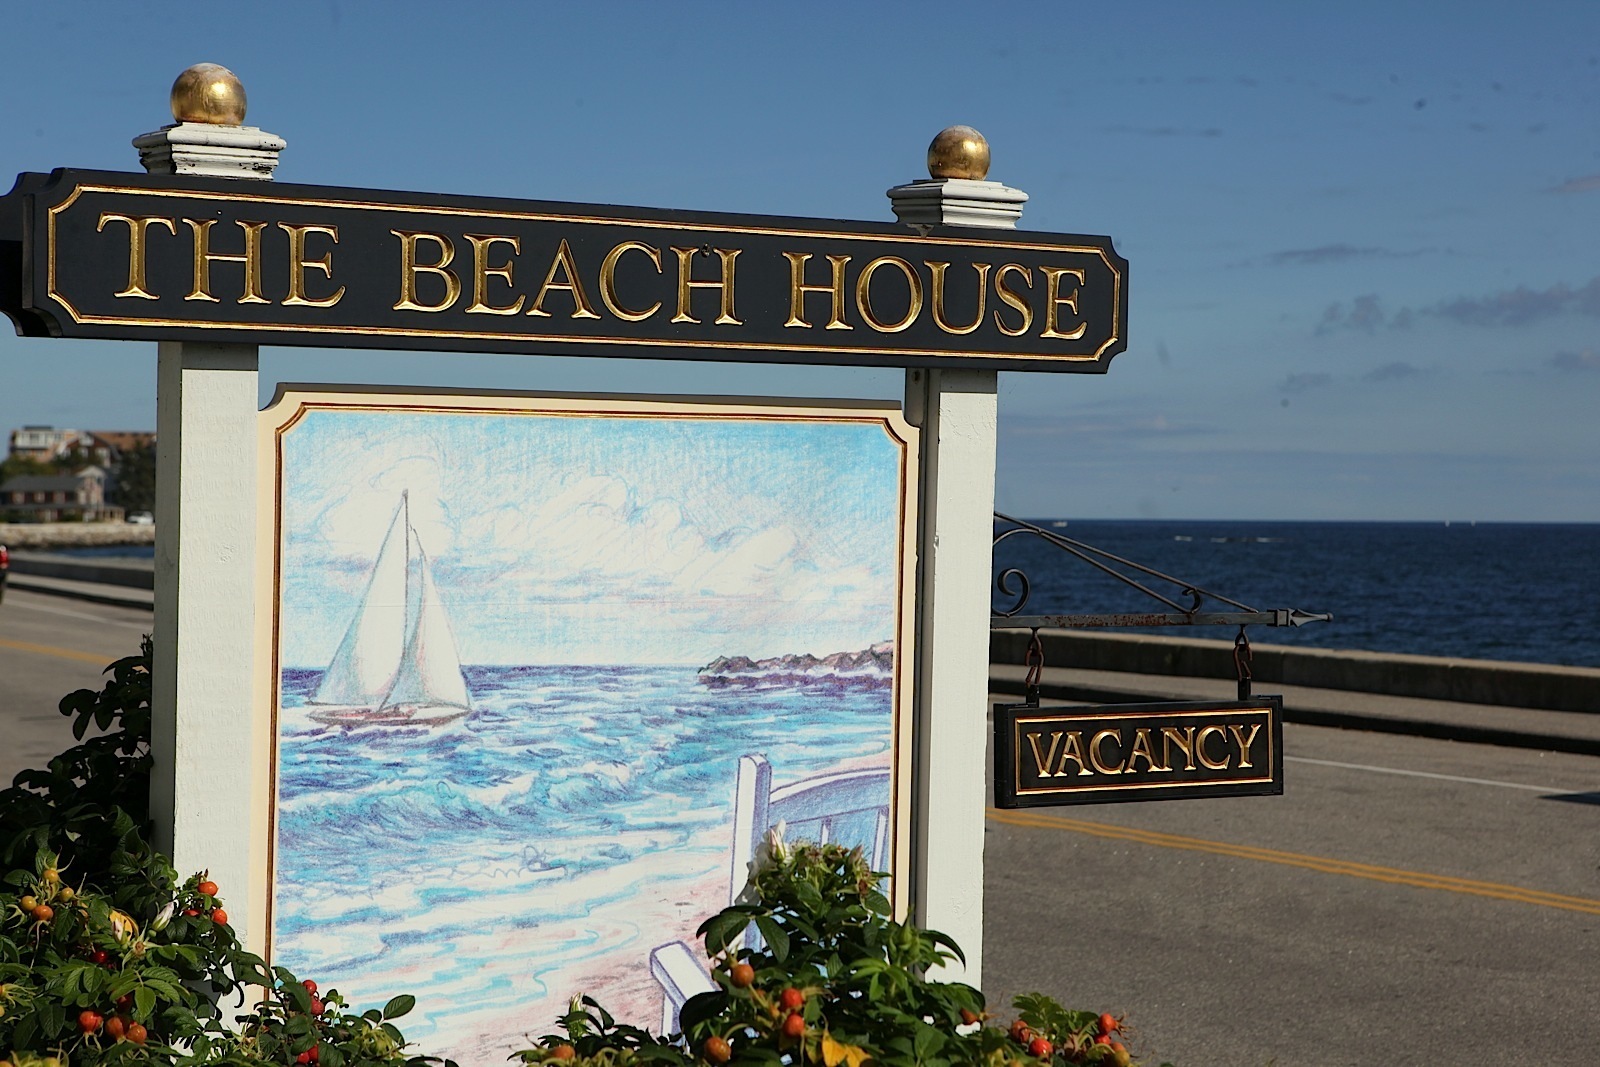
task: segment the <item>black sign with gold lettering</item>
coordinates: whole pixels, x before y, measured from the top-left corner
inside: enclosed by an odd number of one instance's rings
[[[1267,696],[1244,702],[1161,703],[1047,708],[1027,704],[997,706],[994,715],[995,805],[1007,808],[1218,796],[1271,795],[1283,793],[1281,697]]]
[[[904,226],[607,207],[222,180],[60,170],[49,175],[25,174],[0,204],[0,305],[26,334],[125,339],[196,339],[255,343],[897,366],[1100,371],[1126,346],[1127,264],[1104,238],[945,227],[923,236]]]

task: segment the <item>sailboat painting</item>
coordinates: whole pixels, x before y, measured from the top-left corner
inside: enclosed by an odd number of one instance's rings
[[[370,582],[344,636],[315,693],[307,702],[312,721],[337,725],[412,725],[442,723],[466,716],[472,707],[449,625],[425,556],[409,518],[407,494],[404,490],[375,561]]]
[[[494,1065],[550,1029],[574,994],[593,995],[626,1022],[655,1029],[677,1017],[665,967],[695,969],[696,927],[742,889],[757,812],[782,813],[793,833],[862,845],[888,869],[895,901],[908,854],[909,724],[917,437],[895,407],[883,403],[414,393],[287,387],[262,414],[265,546],[262,699],[272,718],[267,893],[268,962],[337,990],[360,1011],[407,992],[418,998],[402,1029],[418,1053]]]

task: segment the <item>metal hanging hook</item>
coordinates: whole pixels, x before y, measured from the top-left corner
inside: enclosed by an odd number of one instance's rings
[[[1251,699],[1252,668],[1251,670],[1252,650],[1246,632],[1245,626],[1241,625],[1234,643],[1233,655],[1238,685],[1238,699],[1242,701]]]
[[[1027,670],[1024,681],[1026,702],[1035,707],[1039,706],[1040,698],[1039,690],[1044,664],[1044,652],[1038,629],[1034,628],[1031,633],[1031,639],[1025,655],[1025,663]]]

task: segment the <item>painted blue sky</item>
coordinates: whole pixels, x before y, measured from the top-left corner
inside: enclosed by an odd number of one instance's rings
[[[401,494],[446,604],[461,661],[471,664],[662,663],[703,665],[717,656],[854,651],[894,637],[899,585],[901,447],[877,420],[752,422],[733,418],[640,418],[325,410],[311,412],[284,434],[284,545],[281,632],[285,665],[325,668],[357,609]]]
[[[994,178],[1030,193],[1025,228],[1110,235],[1131,263],[1130,347],[1104,376],[1002,374],[999,507],[1047,516],[1600,521],[1600,125],[1600,4],[1403,3],[843,4],[370,4],[284,1],[266,7],[64,3],[7,12],[8,58],[0,72],[0,174],[69,166],[137,169],[129,138],[167,122],[166,90],[180,69],[201,59],[230,65],[250,90],[250,121],[289,140],[278,177],[287,181],[890,221],[885,188],[922,176],[925,144],[945,124],[970,123],[991,140]],[[504,388],[898,396],[898,372],[479,357],[276,351],[263,355],[263,397],[277,380],[359,380]],[[0,337],[0,427],[153,428],[155,353],[132,344],[34,341]]]

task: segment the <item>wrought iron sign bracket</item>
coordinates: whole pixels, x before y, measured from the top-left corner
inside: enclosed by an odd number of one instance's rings
[[[1034,631],[1029,650],[1028,703],[1037,706],[1038,678],[1043,665],[1042,647],[1037,635],[1041,628],[1088,629],[1227,625],[1240,627],[1233,650],[1240,700],[1250,699],[1251,651],[1245,626],[1297,627],[1307,623],[1331,621],[1333,615],[1290,609],[1260,610],[1178,578],[1028,522],[995,511],[994,518],[1011,526],[994,534],[994,545],[1016,536],[1035,536],[1157,601],[1171,610],[1146,613],[1087,613],[1022,615],[1031,593],[1031,583],[1022,568],[1006,568],[995,579],[999,594],[1016,599],[1009,609],[993,611],[990,630],[1027,629]],[[1151,578],[1177,588],[1171,597],[1146,584]],[[1232,610],[1202,610],[1210,602]],[[1133,576],[1118,567],[1139,574]]]

